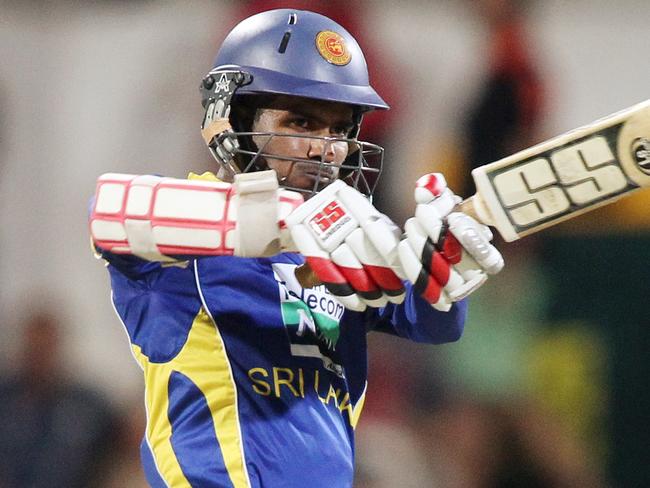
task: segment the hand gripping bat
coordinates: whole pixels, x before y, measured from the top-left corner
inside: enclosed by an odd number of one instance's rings
[[[460,203],[458,209],[484,224],[494,227],[506,241],[511,242],[625,197],[641,188],[650,186],[650,99],[602,118],[489,164],[474,169],[471,174],[477,189],[477,193]],[[317,284],[318,280],[305,266],[296,271],[302,286]]]

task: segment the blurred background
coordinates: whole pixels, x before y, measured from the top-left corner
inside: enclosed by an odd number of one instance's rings
[[[367,56],[373,85],[394,109],[366,117],[363,138],[386,146],[385,168],[376,205],[400,224],[411,215],[413,182],[424,172],[442,171],[458,194],[471,195],[470,169],[650,97],[649,31],[650,5],[646,0],[511,1],[507,0],[363,1],[348,3],[340,1],[0,1],[0,417],[0,487],[145,487],[139,465],[138,444],[144,428],[141,373],[129,351],[127,336],[111,307],[108,276],[91,252],[86,224],[87,206],[97,176],[105,172],[154,173],[183,178],[187,172],[216,169],[198,133],[202,113],[197,85],[209,68],[221,40],[236,22],[255,12],[283,6],[312,9],[336,19],[356,36]],[[499,242],[507,268],[471,298],[469,321],[460,343],[425,347],[372,333],[368,397],[358,432],[356,487],[650,487],[650,465],[647,461],[649,394],[647,384],[649,365],[650,190],[514,244]]]

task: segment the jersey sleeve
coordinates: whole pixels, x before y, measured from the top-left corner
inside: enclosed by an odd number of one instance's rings
[[[100,258],[105,260],[109,266],[109,271],[118,271],[123,275],[130,280],[136,281],[140,280],[152,271],[162,268],[162,262],[148,261],[133,255],[123,254],[117,254],[95,247],[96,255]]]
[[[405,301],[399,305],[389,304],[368,317],[368,329],[392,334],[418,342],[437,344],[457,341],[463,333],[467,312],[467,299],[462,300],[454,303],[448,312],[438,311],[414,292],[411,283],[404,283],[407,291]]]

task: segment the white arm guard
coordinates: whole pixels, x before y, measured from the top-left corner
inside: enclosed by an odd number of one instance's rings
[[[236,175],[234,184],[217,181],[193,180],[120,174],[105,174],[98,179],[94,203],[90,218],[90,231],[94,244],[102,249],[119,254],[130,254],[152,261],[173,261],[169,256],[232,255],[247,257],[271,256],[282,251],[293,250],[293,244],[283,219],[304,200],[300,194],[280,189],[274,170]]]

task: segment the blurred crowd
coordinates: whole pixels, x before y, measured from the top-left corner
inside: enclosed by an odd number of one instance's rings
[[[109,488],[126,487],[146,487],[139,461],[139,446],[145,421],[140,401],[123,412],[99,389],[81,383],[66,372],[63,366],[64,354],[62,343],[65,328],[55,308],[37,306],[28,312],[22,330],[23,334],[19,350],[15,353],[12,371],[6,372],[0,380],[0,415],[3,421],[0,425],[0,486],[4,488],[87,487]]]
[[[648,403],[648,314],[644,310],[650,272],[650,198],[640,195],[550,231],[509,245],[496,238],[507,268],[473,297],[464,336],[457,344],[427,347],[371,333],[370,377],[365,407],[358,430],[356,488],[516,488],[559,488],[648,486],[650,478],[645,452]],[[416,53],[390,51],[377,25],[389,2],[293,1],[255,1],[222,3],[218,13],[211,2],[199,2],[206,21],[197,12],[187,13],[180,40],[166,39],[164,54],[151,47],[158,67],[186,56],[185,44],[203,45],[202,58],[137,79],[125,71],[123,92],[95,92],[82,80],[77,90],[122,105],[137,101],[154,112],[135,112],[150,153],[134,154],[119,136],[101,130],[87,158],[109,161],[103,150],[122,161],[115,166],[92,164],[78,170],[92,178],[105,171],[152,172],[181,176],[184,171],[210,169],[211,162],[198,137],[199,101],[173,91],[185,81],[183,69],[191,71],[194,89],[211,60],[211,49],[236,21],[261,10],[288,5],[324,13],[354,32],[367,55],[373,86],[395,109],[366,118],[361,138],[386,146],[386,169],[377,197],[377,207],[401,224],[412,209],[410,187],[420,173],[444,171],[452,188],[465,197],[473,193],[469,171],[547,138],[549,112],[560,96],[559,75],[538,61],[530,2],[499,0],[452,3],[480,38],[482,65],[472,68],[473,86],[464,93],[465,103],[455,105],[449,128],[438,131],[450,109],[442,81],[437,90],[414,84],[422,73],[404,68],[410,55],[422,57],[423,45]],[[5,358],[0,364],[0,488],[75,487],[147,487],[139,463],[139,446],[146,419],[139,384],[129,391],[108,389],[104,380],[93,381],[94,367],[110,377],[114,363],[129,361],[126,338],[120,358],[101,348],[105,322],[97,318],[110,310],[108,282],[98,270],[98,285],[66,295],[68,277],[43,281],[53,298],[79,304],[80,314],[67,314],[47,298],[10,315],[7,305],[17,300],[7,289],[18,283],[27,295],[31,287],[28,277],[9,275],[13,268],[0,256],[2,279],[0,330]],[[97,2],[77,16],[83,20],[93,15],[129,19],[141,26],[148,21],[142,10],[154,8],[150,2],[134,2],[132,14],[121,2]],[[12,111],[0,111],[0,155],[22,154],[7,135]],[[14,22],[30,24],[46,5],[28,2],[24,8],[9,4]],[[68,260],[87,244],[74,243],[72,254],[66,249],[46,271],[61,276],[74,265]],[[15,169],[0,166],[4,211],[17,188],[6,186]],[[93,350],[81,355],[87,361],[70,361],[71,344],[83,337]],[[5,234],[19,222],[16,212],[3,211],[2,242],[16,243]],[[28,170],[33,181],[47,181],[45,166]],[[20,229],[27,239],[46,240],[38,229]],[[79,221],[75,241],[84,241],[83,209],[78,209]],[[129,35],[107,20],[106,36]],[[79,112],[80,127],[104,122]],[[86,280],[85,272],[70,271],[70,282]],[[82,202],[92,191],[92,183],[78,190]],[[8,64],[0,72],[0,89],[6,84]],[[64,2],[68,15],[77,11],[74,2]],[[131,102],[117,100],[132,87]],[[212,33],[209,39],[193,38],[205,29]],[[169,153],[183,164],[175,165],[161,155]],[[109,116],[107,122],[116,134],[119,124]],[[3,258],[19,256],[15,244]],[[116,316],[107,323],[121,334]],[[172,15],[156,20],[172,26]],[[153,162],[159,157],[167,162],[160,168]],[[145,28],[154,39],[162,33]],[[90,258],[90,250],[73,261]],[[35,249],[50,252],[42,242]],[[411,111],[419,105],[432,110]]]

